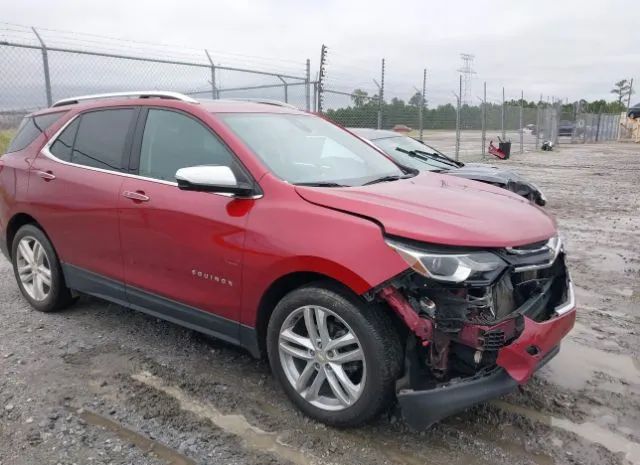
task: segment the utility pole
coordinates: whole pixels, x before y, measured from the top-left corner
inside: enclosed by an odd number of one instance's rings
[[[463,93],[461,93],[460,97],[462,101],[462,104],[469,104],[471,97],[471,91],[473,74],[477,74],[473,69],[473,62],[474,58],[475,58],[473,54],[461,53],[460,56],[463,62],[462,67],[457,70],[463,76],[464,82]]]
[[[427,71],[426,67],[423,71],[423,78],[421,98],[420,106],[419,111],[419,126],[420,124],[419,133],[419,137],[422,142],[423,140],[424,122],[424,118],[423,114],[426,103],[426,87]]]
[[[45,83],[45,88],[47,103],[48,107],[52,105],[52,95],[50,77],[48,59],[48,51],[46,45],[37,31],[33,26],[32,30],[40,43],[41,47],[43,64]]]
[[[627,112],[629,111],[631,99],[631,96],[633,92],[633,78],[631,78],[630,83],[627,99]]]
[[[323,101],[324,83],[326,71],[325,67],[326,63],[327,47],[323,44],[321,48],[321,53],[319,69],[318,82],[317,91],[318,89],[317,106],[317,112],[322,114],[323,108]]]

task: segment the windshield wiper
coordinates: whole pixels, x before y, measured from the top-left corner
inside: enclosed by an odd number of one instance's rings
[[[410,173],[407,175],[391,175],[383,176],[381,177],[365,183],[363,184],[364,186],[383,182],[395,181],[401,179],[405,179],[411,177],[412,177],[416,174]]]
[[[436,159],[452,165],[457,167],[461,167],[465,165],[464,164],[455,160],[454,160],[447,156],[437,152],[428,152],[419,150],[415,150],[418,154],[422,154],[426,156],[430,156],[436,158]]]
[[[436,160],[451,166],[459,168],[463,165],[443,155],[428,152],[419,150],[406,150],[396,146],[396,150],[406,154],[411,157],[419,159],[428,163],[432,161]]]
[[[315,187],[348,187],[348,186],[341,184],[333,182],[302,182],[300,183],[296,183],[294,184],[298,186]]]

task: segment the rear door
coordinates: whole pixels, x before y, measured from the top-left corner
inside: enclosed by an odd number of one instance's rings
[[[128,168],[131,140],[138,109],[130,108],[118,108],[92,111],[81,114],[70,121],[53,140],[44,147],[33,164],[30,175],[29,197],[35,218],[40,222],[52,241],[61,260],[69,286],[84,291],[124,301],[124,277],[117,209],[118,200],[125,174]]]
[[[185,113],[166,109],[150,108],[141,115],[132,157],[138,176],[126,179],[122,186],[119,198],[121,229],[128,299],[137,309],[155,312],[164,318],[180,320],[182,324],[215,333],[220,337],[237,341],[244,237],[248,214],[255,200],[243,200],[219,194],[183,191],[178,189],[175,179],[176,170],[184,167],[204,165],[228,165],[240,180],[249,178],[246,172],[229,149],[204,123]]]

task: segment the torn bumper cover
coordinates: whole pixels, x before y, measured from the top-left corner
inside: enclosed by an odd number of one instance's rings
[[[537,322],[525,317],[524,329],[520,336],[510,344],[499,350],[497,361],[497,367],[489,373],[468,378],[452,381],[428,390],[401,390],[397,395],[403,415],[408,424],[414,428],[425,428],[444,418],[477,404],[514,391],[519,384],[526,383],[535,372],[559,352],[561,339],[570,331],[574,324],[576,316],[575,303],[571,286],[568,301],[556,310],[556,316],[543,322]]]

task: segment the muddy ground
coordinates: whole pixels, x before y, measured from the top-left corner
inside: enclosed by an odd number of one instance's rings
[[[512,166],[539,184],[550,198],[548,209],[557,218],[567,244],[579,305],[578,323],[557,357],[520,392],[462,413],[423,432],[410,431],[394,412],[361,429],[333,430],[304,417],[295,410],[272,379],[266,362],[254,360],[245,352],[177,326],[93,299],[83,298],[73,309],[57,314],[41,314],[31,310],[20,295],[8,262],[0,259],[0,465],[53,464],[423,464],[640,464],[640,161],[640,145],[564,146],[552,153],[528,153],[501,164]]]

